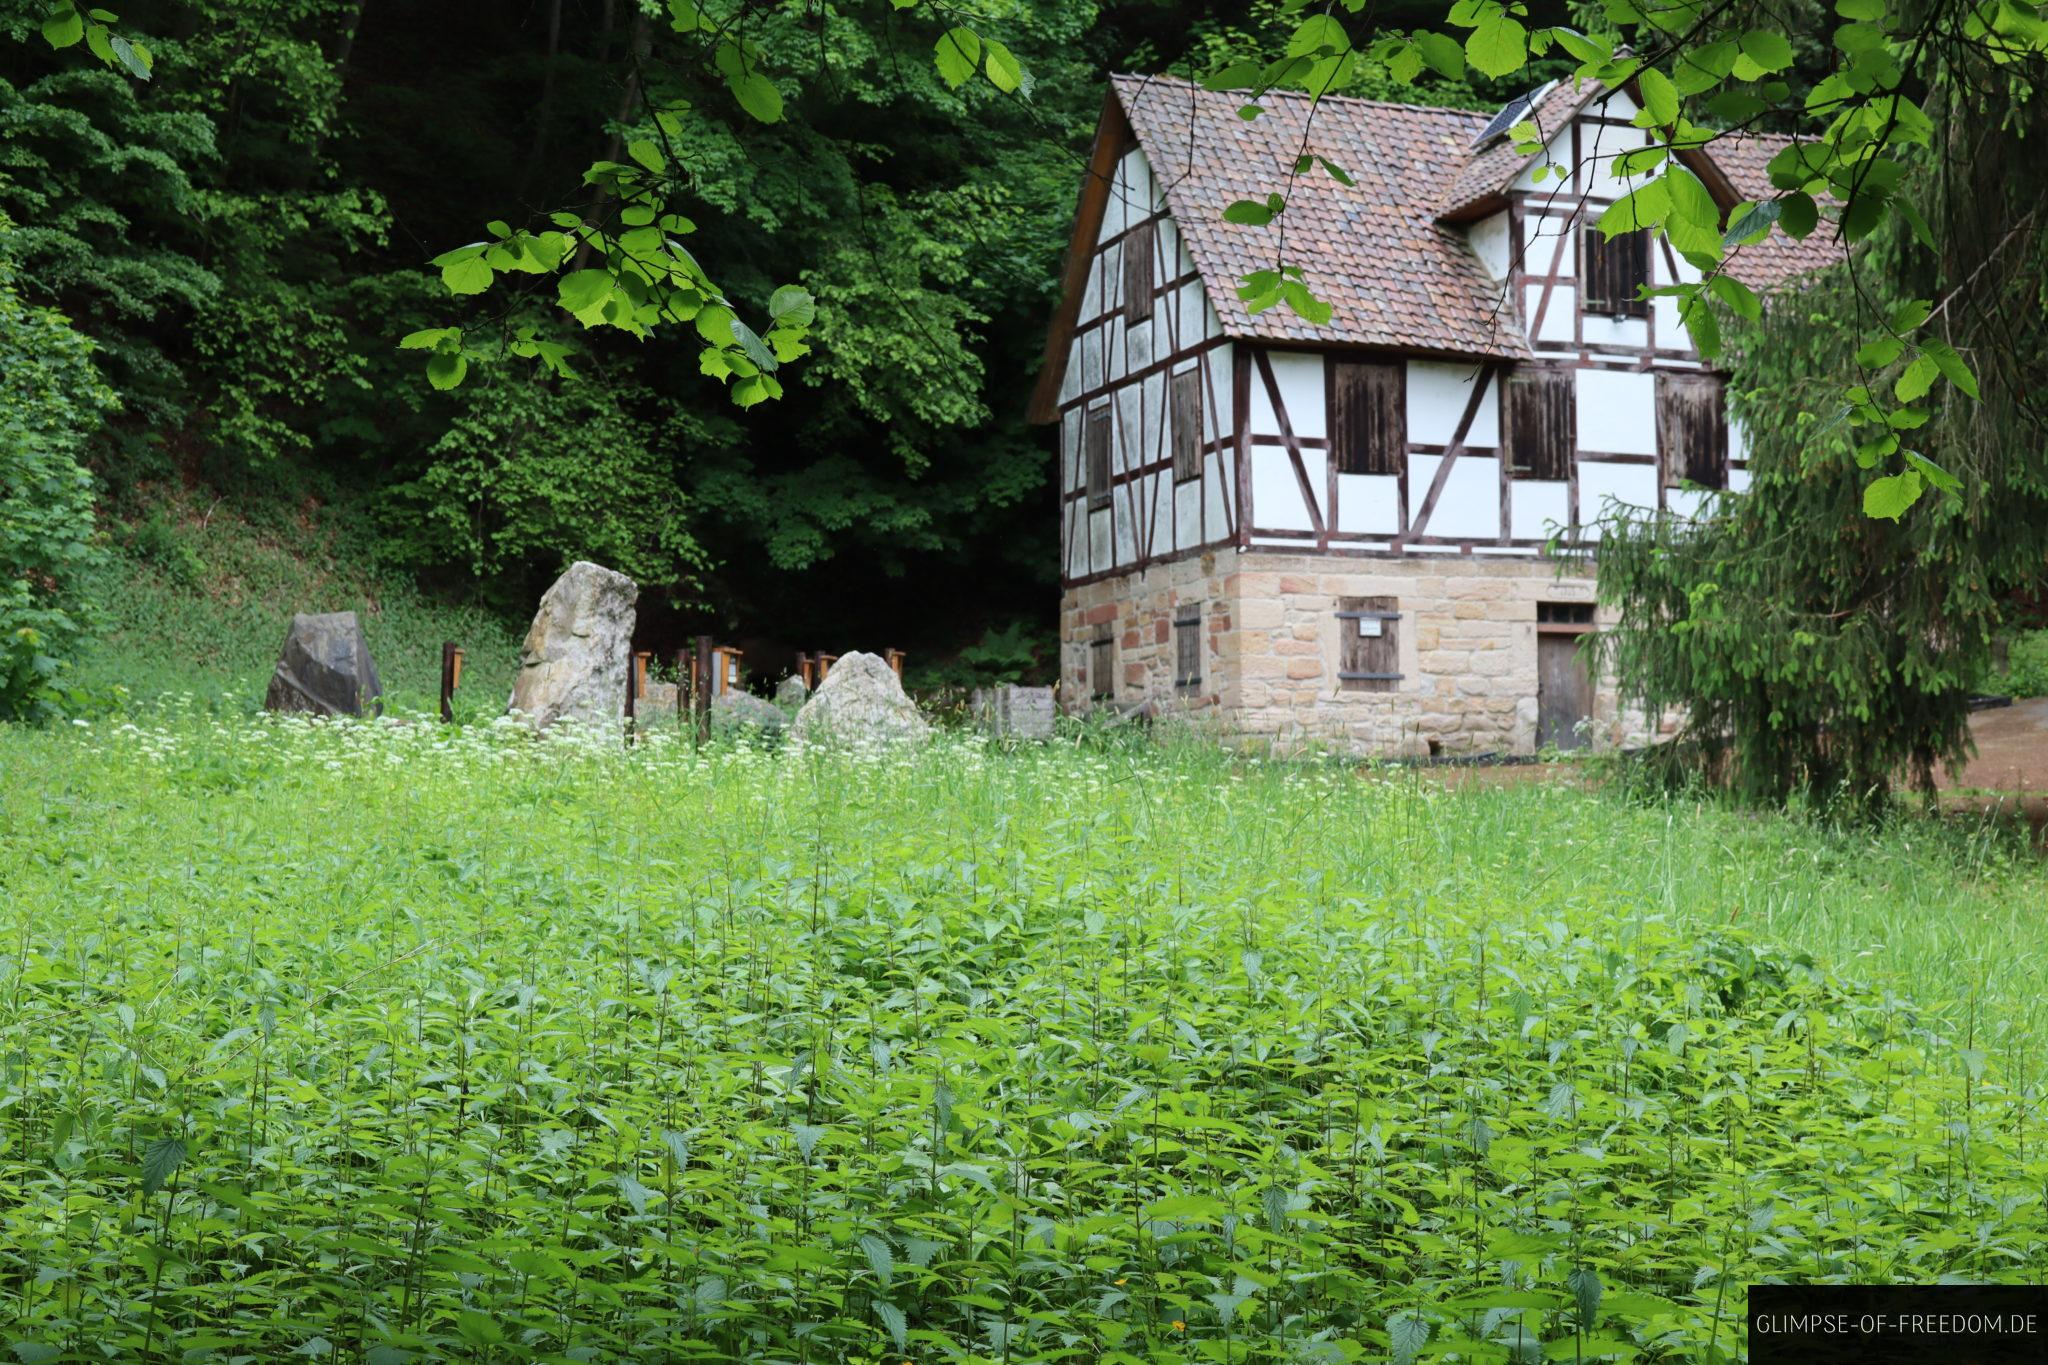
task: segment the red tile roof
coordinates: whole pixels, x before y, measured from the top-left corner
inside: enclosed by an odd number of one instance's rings
[[[1517,358],[1530,356],[1518,310],[1505,301],[1460,232],[1435,222],[1446,173],[1464,163],[1486,114],[1340,98],[1324,99],[1307,128],[1307,97],[1276,95],[1255,121],[1238,117],[1243,98],[1171,79],[1118,76],[1114,90],[1150,162],[1226,333],[1236,337]],[[1306,268],[1309,286],[1334,309],[1328,326],[1314,327],[1282,304],[1252,316],[1236,295],[1237,280],[1250,271],[1269,268],[1283,259]],[[1287,211],[1264,228],[1225,223],[1221,213],[1234,199],[1262,199],[1276,190],[1289,194]],[[1288,183],[1296,158],[1304,152],[1325,157],[1355,180],[1345,187],[1318,167]]]
[[[1519,310],[1482,266],[1460,229],[1439,220],[1500,198],[1529,161],[1503,136],[1473,147],[1489,118],[1483,113],[1329,97],[1313,109],[1304,95],[1274,93],[1257,119],[1240,118],[1241,97],[1170,78],[1116,76],[1113,93],[1146,155],[1227,335],[1256,340],[1395,349],[1410,352],[1526,359],[1531,355]],[[1758,289],[1769,289],[1841,257],[1828,222],[1802,243],[1778,233],[1731,256],[1729,273]],[[1314,327],[1282,304],[1253,316],[1236,294],[1238,279],[1278,260],[1305,267],[1311,289],[1334,308],[1330,324]],[[1764,166],[1788,138],[1735,134],[1712,143],[1705,151],[1739,194],[1755,200],[1772,193]],[[1549,133],[1598,92],[1563,80],[1541,93],[1527,118]],[[1234,199],[1262,199],[1276,190],[1288,194],[1287,211],[1263,228],[1226,223],[1222,212]],[[1316,154],[1341,167],[1356,183],[1345,186],[1318,167],[1289,181],[1296,158]]]

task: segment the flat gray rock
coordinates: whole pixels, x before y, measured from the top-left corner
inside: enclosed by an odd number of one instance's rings
[[[710,720],[713,733],[728,735],[755,732],[765,735],[779,735],[790,727],[790,718],[784,710],[773,702],[746,692],[735,691],[721,694],[712,699]]]
[[[810,690],[801,675],[791,674],[783,679],[777,687],[774,700],[777,704],[794,709],[802,707],[810,695]]]
[[[978,726],[994,738],[1041,741],[1053,738],[1055,719],[1054,693],[1052,687],[1032,687],[1006,684],[975,690],[970,701],[970,710]]]
[[[630,578],[593,563],[581,561],[574,563],[545,593],[522,648],[509,708],[539,730],[565,718],[591,724],[621,724],[638,589]]]
[[[381,684],[356,612],[320,614],[295,614],[264,698],[266,710],[328,716],[381,714]]]
[[[839,656],[824,681],[799,712],[791,729],[792,739],[806,743],[894,744],[921,743],[929,737],[930,726],[903,689],[894,671],[878,656],[860,651]]]

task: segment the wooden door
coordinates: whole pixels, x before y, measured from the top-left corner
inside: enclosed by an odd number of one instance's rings
[[[1579,728],[1580,722],[1591,719],[1593,692],[1590,676],[1579,652],[1580,636],[1576,634],[1541,634],[1537,635],[1539,708],[1537,746],[1568,750],[1586,746],[1590,736]]]

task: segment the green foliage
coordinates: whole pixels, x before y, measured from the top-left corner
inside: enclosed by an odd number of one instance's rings
[[[2048,629],[2019,632],[2009,642],[2005,668],[1991,681],[1993,689],[2020,697],[2048,697]]]
[[[95,536],[92,477],[79,461],[88,436],[115,401],[93,363],[91,343],[56,312],[24,302],[15,289],[14,231],[0,216],[0,721],[44,718],[64,710],[69,689],[62,672],[98,616],[89,581],[103,554]]]
[[[412,480],[392,485],[382,498],[385,554],[430,569],[456,568],[473,581],[501,584],[511,611],[532,601],[522,593],[536,567],[552,575],[579,558],[600,562],[641,582],[689,596],[705,560],[689,530],[693,515],[661,432],[637,414],[657,410],[651,393],[577,372],[558,378],[486,358],[491,377],[461,391],[460,410]]]
[[[1725,923],[1733,909],[1767,915],[1816,859],[1845,865],[1805,906],[1831,916],[1883,882],[1856,865],[1886,858],[1897,884],[1974,887],[1947,932],[1974,935],[1998,911],[2004,960],[2041,963],[2037,865],[2000,894],[1939,841],[1854,842],[1682,808],[1635,811],[1579,792],[1457,792],[1335,769],[1236,765],[1206,749],[996,754],[966,743],[882,761],[647,743],[537,743],[484,727],[175,721],[0,737],[0,864],[10,869],[3,933],[18,947],[0,1003],[7,1127],[0,1223],[22,1274],[4,1340],[42,1351],[368,1358],[1292,1361],[1456,1351],[1471,1359],[1740,1359],[1743,1285],[1765,1279],[2028,1280],[2043,1256],[2040,1056],[2008,1018],[1869,989]]]
[[[236,713],[258,707],[293,611],[358,611],[391,706],[426,711],[436,703],[441,642],[454,641],[467,649],[466,679],[458,701],[489,715],[501,710],[513,678],[523,621],[426,595],[400,570],[374,564],[368,512],[356,498],[323,503],[305,494],[289,499],[192,497],[153,487],[140,490],[132,521],[111,520],[112,553],[87,582],[90,596],[103,605],[97,638],[80,648],[74,673],[91,698],[124,695],[145,710],[183,698],[210,709]]]
[[[1917,229],[1894,223],[1854,259],[1750,321],[1736,319],[1732,410],[1748,434],[1751,484],[1744,496],[1716,500],[1704,522],[1620,514],[1604,528],[1598,555],[1601,597],[1623,613],[1606,650],[1626,689],[1654,714],[1672,706],[1690,715],[1689,740],[1646,757],[1676,781],[1701,761],[1750,799],[1882,806],[1899,780],[1930,789],[1937,765],[1956,765],[1968,754],[1967,699],[1987,674],[2004,601],[2038,584],[2048,548],[2048,459],[2037,435],[2048,420],[2048,316],[2039,305],[2048,259],[2038,234],[2016,244],[2006,226],[2032,209],[2044,184],[2032,147],[2048,125],[2037,110],[1993,133],[1961,120],[1947,134],[1970,151],[1935,161],[1914,212],[1942,225],[1943,251],[1929,251]],[[1954,397],[1926,403],[1927,372],[1967,353],[1986,379],[1978,402],[1958,368]],[[1910,422],[1872,397],[1888,388],[1924,405]],[[1926,488],[1971,490],[1902,515]],[[1905,470],[1865,483],[1863,473],[1896,456]],[[1876,344],[1867,339],[1873,315],[1890,331]]]

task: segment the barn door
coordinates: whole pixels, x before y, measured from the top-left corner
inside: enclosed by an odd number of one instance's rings
[[[1589,674],[1579,654],[1579,636],[1564,634],[1538,635],[1538,746],[1567,750],[1585,746],[1589,736],[1580,729],[1580,723],[1592,717],[1592,688]]]
[[[1587,602],[1542,602],[1537,605],[1538,713],[1537,747],[1567,750],[1586,746],[1590,737],[1580,724],[1592,717],[1593,693],[1591,677],[1579,648],[1583,636],[1594,628],[1594,605]]]

